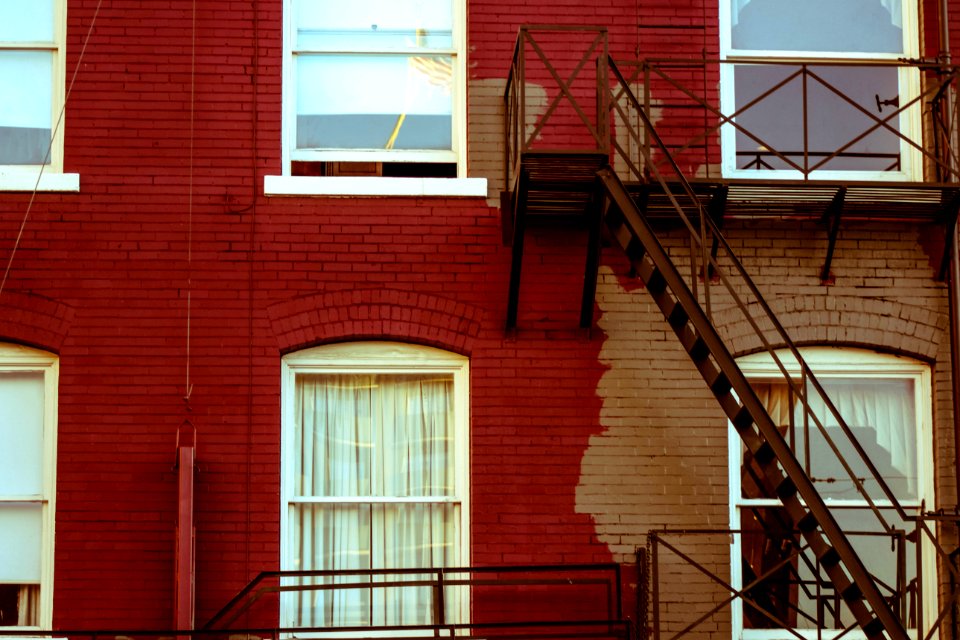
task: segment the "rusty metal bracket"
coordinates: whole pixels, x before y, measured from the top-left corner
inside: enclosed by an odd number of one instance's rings
[[[831,202],[823,214],[821,221],[829,224],[827,254],[820,275],[821,284],[828,285],[834,284],[835,279],[831,271],[832,261],[837,241],[847,187],[843,186],[838,189]]]

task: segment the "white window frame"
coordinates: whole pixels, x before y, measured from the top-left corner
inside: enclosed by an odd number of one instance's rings
[[[294,500],[293,460],[296,453],[294,443],[294,401],[297,375],[323,373],[356,374],[450,374],[453,379],[454,409],[453,454],[455,494],[437,499],[437,503],[459,504],[459,556],[455,559],[456,566],[465,567],[470,565],[469,530],[470,501],[469,482],[469,359],[463,356],[431,347],[402,343],[367,341],[324,345],[292,353],[282,358],[281,403],[282,438],[281,455],[280,546],[280,570],[291,570],[290,527],[290,513]],[[292,600],[281,599],[281,626],[292,619]],[[459,622],[464,623],[469,620],[469,597],[460,597]],[[376,503],[399,504],[410,501],[402,498],[377,498]],[[371,501],[360,499],[357,504],[367,504]],[[336,503],[351,503],[347,498]],[[359,634],[343,634],[352,637]]]
[[[467,179],[466,83],[467,79],[466,50],[466,0],[452,0],[453,16],[452,49],[438,51],[439,55],[452,55],[454,67],[454,85],[452,91],[452,150],[295,150],[296,122],[296,37],[296,0],[284,0],[282,83],[281,161],[282,171],[280,176],[265,176],[264,188],[266,195],[338,195],[375,196],[384,195],[420,197],[424,196],[483,197],[487,195],[486,179]],[[445,162],[457,164],[456,178],[312,177],[291,175],[293,160],[352,162]]]
[[[0,627],[0,629],[23,630],[52,628],[53,597],[56,479],[58,400],[58,381],[59,369],[58,358],[52,354],[16,344],[0,343],[0,372],[36,372],[42,374],[44,383],[43,448],[43,472],[42,476],[43,492],[38,495],[0,495],[0,508],[6,503],[41,503],[42,523],[40,586],[40,608],[37,626],[22,626]]]
[[[54,40],[50,42],[8,42],[0,41],[0,50],[15,51],[47,51],[53,54],[50,122],[52,135],[49,163],[45,165],[0,165],[0,191],[58,191],[75,192],[79,191],[79,175],[75,173],[63,173],[64,161],[64,128],[65,118],[60,115],[64,112],[65,99],[67,0],[53,0],[53,28]]]
[[[917,58],[919,54],[919,21],[916,2],[909,0],[902,1],[902,15],[903,51],[894,53],[830,52],[820,51],[785,51],[734,49],[732,45],[732,29],[731,0],[719,0],[720,46],[720,98],[721,112],[727,116],[736,112],[734,62],[794,62],[799,63],[868,61],[895,62],[903,58]],[[847,171],[819,169],[810,173],[810,180],[919,181],[922,177],[922,153],[904,140],[900,138],[901,171]],[[737,169],[736,128],[725,123],[720,129],[721,147],[721,169],[723,177],[754,179],[803,179],[802,172],[795,170]],[[921,105],[919,101],[899,114],[899,130],[903,136],[920,144],[922,139]],[[905,105],[920,96],[920,78],[918,69],[903,67],[898,70],[900,103]]]
[[[934,474],[931,371],[929,366],[915,360],[862,349],[831,347],[807,347],[799,351],[818,379],[855,376],[861,379],[897,377],[914,381],[917,418],[917,462],[918,496],[916,500],[900,501],[906,510],[917,509],[934,504]],[[743,444],[735,428],[728,421],[728,472],[730,529],[740,529],[740,509],[746,507],[776,507],[782,505],[777,499],[746,499],[742,497],[741,472]],[[737,597],[732,603],[731,614],[732,637],[739,640],[793,640],[796,636],[783,629],[744,629],[743,601]],[[761,352],[737,359],[738,365],[748,378],[767,380],[783,380],[782,372],[767,352]],[[922,547],[923,594],[935,594],[937,582],[936,557],[929,543]],[[731,538],[731,585],[740,590],[744,584],[741,566],[741,537],[734,534]],[[797,633],[811,640],[827,640],[840,634],[842,630],[795,629]],[[799,379],[800,371],[789,352],[777,351],[778,356],[789,373]],[[924,621],[936,620],[936,598],[927,597],[922,604]],[[866,501],[825,499],[827,507],[866,506]],[[861,640],[865,637],[861,629],[855,629],[843,637]],[[888,499],[875,499],[877,507],[891,506]]]

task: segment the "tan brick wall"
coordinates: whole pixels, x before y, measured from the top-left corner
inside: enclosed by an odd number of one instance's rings
[[[616,560],[630,561],[636,548],[646,546],[648,530],[726,528],[728,523],[726,419],[646,291],[625,279],[626,266],[615,250],[608,249],[598,288],[599,326],[607,336],[600,357],[607,370],[597,388],[603,403],[601,434],[592,437],[582,464],[576,507],[594,518],[600,540],[608,545]],[[934,279],[933,257],[922,249],[921,235],[935,232],[932,228],[898,223],[848,223],[842,228],[831,270],[836,283],[826,287],[819,279],[827,248],[826,228],[815,223],[774,221],[734,222],[727,222],[727,239],[790,335],[800,344],[828,344],[872,348],[926,361],[932,366],[937,506],[954,506],[953,442],[946,288]],[[680,630],[728,595],[703,575],[673,559],[664,564],[660,575],[662,629]],[[761,346],[731,308],[733,300],[713,286],[712,297],[713,318],[735,356],[755,351]],[[686,536],[679,536],[691,556],[716,570],[718,576],[729,577],[729,539],[725,536]],[[664,241],[679,265],[687,264],[688,242],[669,233]],[[697,627],[697,636],[726,632],[726,613],[719,613]],[[737,288],[737,294],[748,300],[745,288]]]

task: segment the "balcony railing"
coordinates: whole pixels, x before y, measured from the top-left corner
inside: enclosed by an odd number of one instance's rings
[[[443,637],[447,638],[521,640],[632,640],[630,624],[623,616],[620,565],[610,563],[565,565],[262,572],[201,628],[189,630],[67,630],[3,629],[3,636],[66,638],[73,640],[253,640],[275,640],[297,636],[375,638]]]
[[[652,59],[610,62],[605,28],[595,27],[524,26],[520,29],[504,95],[505,117],[504,173],[508,191],[517,175],[519,160],[523,154],[607,154],[624,182],[649,180],[653,170],[644,157],[661,167],[669,163],[637,111],[653,123],[673,159],[688,175],[717,180],[730,178],[844,182],[954,184],[960,182],[960,148],[958,144],[958,103],[954,98],[960,67],[927,60],[871,61],[726,60],[703,58],[680,60]],[[720,86],[735,86],[736,92],[721,92]],[[619,68],[622,78],[616,79],[613,67]]]
[[[626,85],[636,90],[638,102],[655,125],[675,161],[692,175],[715,177],[776,177],[774,172],[807,181],[826,175],[841,181],[847,174],[855,180],[868,176],[877,181],[893,180],[934,183],[957,183],[960,179],[956,140],[958,119],[952,95],[956,89],[959,67],[926,61],[855,62],[690,59],[670,60],[617,61]],[[661,165],[667,162],[639,118],[613,102],[615,140],[629,140],[641,146]],[[733,84],[737,95],[721,96],[720,85]],[[644,154],[633,148],[631,160],[636,164]]]

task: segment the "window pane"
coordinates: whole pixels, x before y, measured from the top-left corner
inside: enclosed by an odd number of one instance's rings
[[[49,146],[51,133],[53,54],[48,52],[4,51],[0,53],[0,164],[42,164]]]
[[[729,0],[731,7],[732,47],[736,49],[783,51],[819,51],[891,53],[903,53],[901,0],[756,0]]]
[[[26,2],[19,0],[0,0],[0,41],[13,42],[52,42],[54,38],[53,31],[53,0],[30,0]]]
[[[840,380],[828,378],[820,381],[869,458],[899,500],[917,499],[919,495],[917,468],[917,433],[913,381],[909,379]],[[860,497],[853,482],[832,452],[824,435],[809,421],[805,429],[801,414],[797,415],[797,447],[821,495],[826,499],[856,499]],[[819,402],[811,402],[811,408],[821,419],[829,435],[856,476],[862,480],[871,498],[883,498],[884,494],[832,417]]]
[[[378,504],[374,505],[296,505],[291,509],[293,561],[295,570],[343,570],[409,568],[429,568],[453,565],[459,551],[459,504]],[[428,585],[397,585],[376,587],[376,583],[402,583],[432,581],[432,574],[398,574],[382,576],[350,575],[303,577],[299,584],[320,587],[303,591],[297,600],[294,624],[306,626],[392,624],[432,624],[435,604],[433,589]],[[455,614],[456,600],[451,600],[450,613]]]
[[[32,504],[0,503],[0,583],[40,583],[42,523],[41,504]]]
[[[452,438],[453,420],[453,381],[451,376],[318,374],[297,376],[294,437],[298,453],[294,465],[296,496],[373,496],[396,497],[454,495]]]
[[[371,505],[296,505],[291,508],[291,550],[294,570],[354,570],[371,568]],[[369,581],[368,576],[348,576],[303,578],[301,585],[341,585],[335,589],[316,589],[303,591],[297,599],[293,623],[298,626],[361,625],[369,624],[370,593],[368,588],[352,587],[348,585],[366,585]]]
[[[741,511],[741,565],[744,585],[756,584],[747,590],[747,595],[756,605],[744,604],[744,628],[758,628],[841,629],[855,622],[833,587],[824,569],[818,565],[815,556],[808,550],[800,552],[790,532],[793,526],[783,508],[743,507]],[[898,531],[894,533],[882,533],[878,518],[868,509],[834,509],[832,513],[868,570],[873,575],[882,594],[888,598],[894,598],[896,593],[907,593],[907,614],[916,613],[916,546],[906,536],[914,531],[910,524],[900,520],[891,509],[882,510],[884,519]]]
[[[448,56],[374,55],[303,55],[296,58],[297,88],[297,128],[296,145],[298,149],[419,149],[452,150],[452,108],[453,58]]]
[[[736,122],[743,129],[736,132],[737,169],[794,169],[782,156],[799,167],[804,167],[804,150],[806,144],[808,168],[822,170],[892,171],[900,169],[900,157],[899,118],[895,117],[886,122],[894,131],[887,129],[866,113],[882,120],[897,109],[890,104],[878,104],[882,101],[899,102],[898,70],[892,67],[847,66],[811,67],[806,80],[807,122],[804,128],[804,82],[801,65],[736,65],[734,70]]]
[[[0,448],[0,496],[20,496],[41,495],[43,491],[43,403],[44,381],[43,374],[39,372],[0,372],[0,440],[3,444]]]
[[[451,48],[453,20],[451,0],[353,0],[349,3],[338,0],[302,0],[298,3],[297,24],[297,47],[301,50],[354,51],[405,50],[420,48]]]
[[[39,626],[39,608],[40,586],[23,584],[0,584],[0,627],[15,626]]]
[[[297,454],[294,463],[295,482],[294,493],[299,496],[359,496],[372,495],[372,457],[371,391],[374,381],[372,376],[341,376],[303,375],[296,378],[294,442]]]
[[[377,495],[401,497],[420,496],[451,496],[455,494],[453,464],[452,435],[453,421],[453,382],[450,376],[425,377],[421,376],[379,376],[380,384],[377,389],[377,405],[380,409],[378,424],[379,437],[376,448],[383,472],[379,477]]]
[[[843,379],[822,377],[820,381],[845,422],[879,473],[898,500],[916,500],[919,496],[917,457],[918,426],[916,422],[915,382],[908,378]],[[860,479],[871,498],[881,499],[886,497],[849,440],[815,394],[811,392],[810,409],[825,428],[826,436],[817,427],[812,417],[805,418],[803,409],[788,391],[786,384],[755,382],[754,388],[824,499],[864,499],[828,442],[828,436],[856,477]],[[762,473],[745,451],[742,470],[742,495],[746,498],[773,498],[764,494],[760,480]]]

